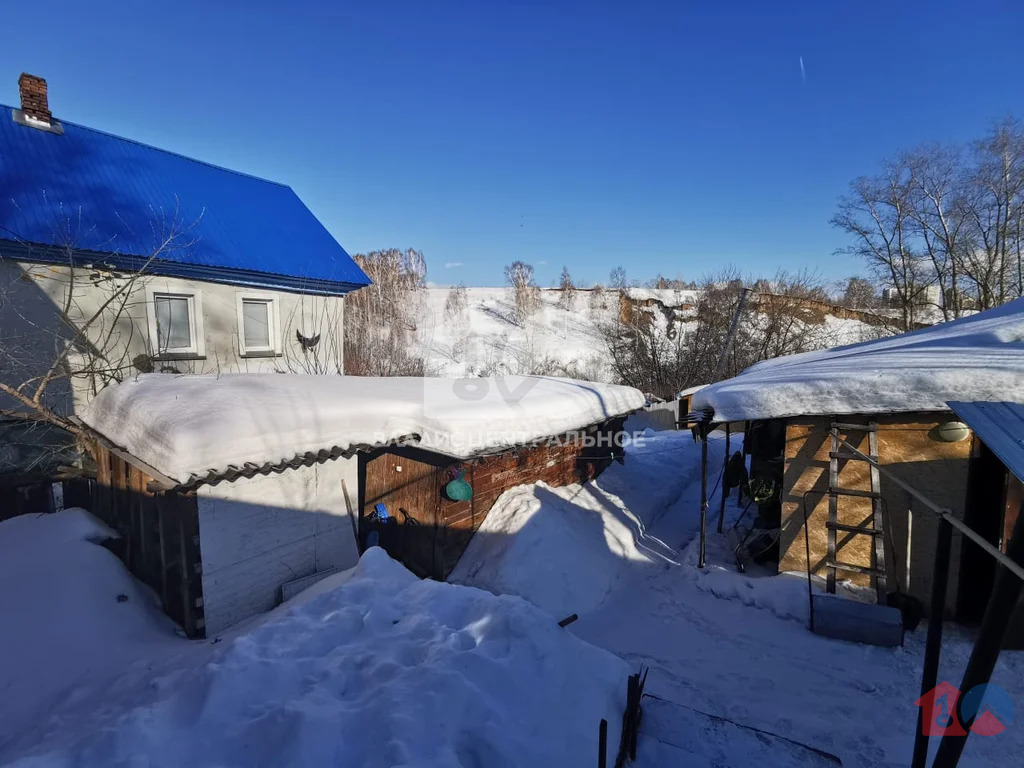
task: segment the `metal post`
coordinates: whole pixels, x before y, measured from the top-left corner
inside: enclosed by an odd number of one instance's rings
[[[752,292],[751,288],[742,288],[738,304],[735,311],[714,372],[710,383],[714,383],[720,380],[722,371],[741,316],[745,308],[747,302]]]
[[[952,527],[946,520],[939,518],[939,523],[934,564],[931,603],[921,687],[921,696],[925,695],[934,688],[937,683],[938,667],[941,649],[942,629],[948,582]],[[925,768],[929,739],[924,730],[924,707],[918,709],[917,727],[912,763],[912,768]]]
[[[960,686],[961,693],[965,694],[978,685],[988,683],[999,656],[1004,636],[1012,618],[1024,585],[1021,580],[1000,562],[993,588],[974,647]],[[965,732],[963,736],[946,733],[941,740],[934,764],[935,768],[953,767],[957,765],[969,734],[970,722],[964,722]],[[1014,562],[1024,565],[1024,504],[1022,504],[1005,554]]]
[[[701,488],[700,511],[700,530],[699,567],[704,569],[706,561],[706,523],[708,503],[707,498],[707,426],[703,421],[700,426],[701,438]]]
[[[721,479],[719,484],[720,500],[720,511],[717,530],[720,535],[723,531],[723,526],[726,503],[726,491],[725,476],[730,460],[730,424],[727,422],[725,426],[725,454]]]

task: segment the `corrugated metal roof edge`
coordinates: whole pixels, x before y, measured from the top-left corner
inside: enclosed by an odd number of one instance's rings
[[[281,290],[298,293],[324,295],[343,295],[371,284],[368,277],[365,282],[332,281],[229,267],[201,265],[184,262],[154,259],[137,255],[75,250],[70,264],[85,268],[97,262],[110,269],[128,272],[138,272],[144,268],[148,274],[217,283]],[[16,241],[0,238],[0,244],[6,244],[8,253],[0,253],[0,260],[6,259],[68,266],[69,260],[66,250],[54,246]]]
[[[257,475],[277,474],[289,469],[320,464],[342,457],[350,458],[358,453],[400,446],[412,446],[451,458],[454,463],[463,462],[525,448],[535,447],[560,434],[544,436],[517,444],[491,447],[463,455],[456,455],[422,444],[420,435],[414,433],[401,436],[385,442],[352,444],[346,447],[336,445],[316,451],[297,453],[291,457],[261,463],[245,462],[240,466],[230,463],[222,469],[211,469],[201,475],[191,474],[185,482],[171,478],[114,443],[102,433],[76,417],[72,417],[73,422],[83,427],[93,438],[125,460],[136,465],[154,479],[154,490],[167,491],[191,491],[201,486],[235,481],[241,477],[251,478]],[[589,430],[617,417],[610,417],[561,434],[569,435],[580,430]]]
[[[225,167],[140,141],[62,119],[54,116],[54,120],[64,126],[69,126],[103,136],[108,138],[133,144],[140,147],[170,155],[194,163],[206,166],[215,170],[222,171],[287,189],[293,191],[289,185],[248,173]],[[0,104],[0,108],[11,111],[11,120],[17,108],[4,104]]]

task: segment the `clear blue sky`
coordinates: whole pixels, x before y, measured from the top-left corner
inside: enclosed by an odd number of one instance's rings
[[[1012,113],[1024,118],[1024,5],[1016,0],[980,0],[976,2],[840,0],[634,3],[568,2],[274,2],[246,0],[171,3],[53,0],[1,4],[0,103],[17,103],[17,75],[24,70],[49,79],[51,107],[57,116],[290,184],[350,253],[392,246],[422,249],[435,283],[500,284],[503,264],[519,258],[535,264],[542,284],[552,283],[563,264],[586,281],[603,280],[617,263],[638,280],[660,273],[692,279],[729,262],[752,272],[815,266],[829,279],[861,270],[831,254],[845,241],[828,223],[837,197],[855,175],[871,172],[886,155],[925,140],[960,141],[982,134],[992,120]]]

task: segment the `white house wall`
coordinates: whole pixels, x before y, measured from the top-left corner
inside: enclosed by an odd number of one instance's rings
[[[0,262],[0,351],[8,358],[12,350],[19,361],[14,367],[4,360],[3,381],[16,385],[46,370],[54,358],[55,343],[61,332],[60,313],[72,287],[70,319],[80,327],[121,287],[128,285],[123,310],[119,310],[120,300],[113,302],[86,332],[94,347],[103,351],[112,370],[102,375],[75,375],[70,388],[58,382],[52,386],[52,404],[66,411],[80,409],[106,382],[109,372],[123,378],[145,369],[198,373],[229,372],[272,372],[341,373],[343,360],[343,297],[323,297],[145,275],[133,279],[95,271],[4,260]],[[155,346],[150,330],[147,290],[184,294],[200,292],[205,355],[201,358],[152,359]],[[278,303],[280,355],[260,357],[243,355],[238,324],[238,294],[274,296]],[[320,342],[310,351],[303,351],[295,333],[310,338],[320,334]],[[72,359],[71,371],[82,371],[86,357]]]
[[[208,638],[241,620],[274,607],[280,600],[280,585],[322,571],[350,569],[358,559],[353,519],[348,513],[341,480],[345,478],[351,495],[356,493],[355,460],[341,459],[307,467],[199,488],[198,505],[204,610]],[[353,510],[359,500],[352,498]]]

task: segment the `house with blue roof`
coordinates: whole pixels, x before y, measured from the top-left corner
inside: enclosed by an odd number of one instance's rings
[[[30,397],[47,376],[46,403],[63,414],[82,407],[104,384],[141,372],[289,372],[334,373],[343,371],[344,296],[370,282],[357,264],[288,186],[217,166],[57,118],[50,110],[45,79],[23,73],[19,79],[20,108],[0,106],[0,382]]]

